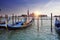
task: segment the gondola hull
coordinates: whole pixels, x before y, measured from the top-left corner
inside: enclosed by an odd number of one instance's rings
[[[26,18],[25,18],[20,21],[15,23],[9,24],[3,23],[5,24],[0,24],[0,28],[10,28],[8,27],[15,28],[20,28],[18,27],[22,26],[23,23],[26,22]],[[12,27],[15,26],[17,27]]]
[[[20,27],[16,26],[16,27],[11,26],[10,28],[8,25],[8,29],[11,30],[22,29],[26,28],[32,25],[34,21],[33,18],[29,23],[25,25],[26,24],[21,25]]]
[[[21,22],[14,25],[10,24],[9,25],[3,24],[0,25],[0,28],[5,28],[6,30],[6,28],[10,30],[10,29],[14,30],[15,29],[19,29],[28,27],[32,25],[34,21],[34,19],[32,19],[28,22],[30,23],[24,24],[26,21],[26,19],[23,19],[25,20]]]
[[[55,29],[58,34],[60,34],[60,21],[58,20],[56,20],[55,23]]]

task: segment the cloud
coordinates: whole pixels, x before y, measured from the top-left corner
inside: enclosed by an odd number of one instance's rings
[[[60,15],[60,0],[51,0],[50,2],[46,4],[42,10],[43,10],[45,11],[41,11],[44,13],[50,15],[51,11],[53,14],[54,15]]]

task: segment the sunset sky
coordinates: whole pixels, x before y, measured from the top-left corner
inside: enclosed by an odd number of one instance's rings
[[[26,14],[28,9],[29,9],[31,14],[33,12],[36,13],[37,12],[41,14],[46,14],[50,16],[50,13],[53,13],[53,15],[59,15],[60,13],[60,0],[0,0],[0,10],[1,8],[0,14],[10,14],[10,15],[14,13],[15,14],[19,15],[22,14]]]

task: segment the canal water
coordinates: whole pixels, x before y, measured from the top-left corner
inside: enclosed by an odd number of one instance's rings
[[[10,30],[0,29],[0,40],[60,40],[59,35],[55,32],[54,25],[54,19],[53,22],[53,32],[51,32],[51,22],[50,21],[52,20],[42,20],[42,26],[41,24],[41,20],[39,20],[39,29],[38,31],[37,20],[35,20],[32,26],[28,27],[24,29],[14,30]]]

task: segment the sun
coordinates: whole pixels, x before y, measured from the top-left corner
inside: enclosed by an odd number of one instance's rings
[[[35,11],[34,13],[35,17],[37,17],[41,14],[40,13],[39,11]]]

